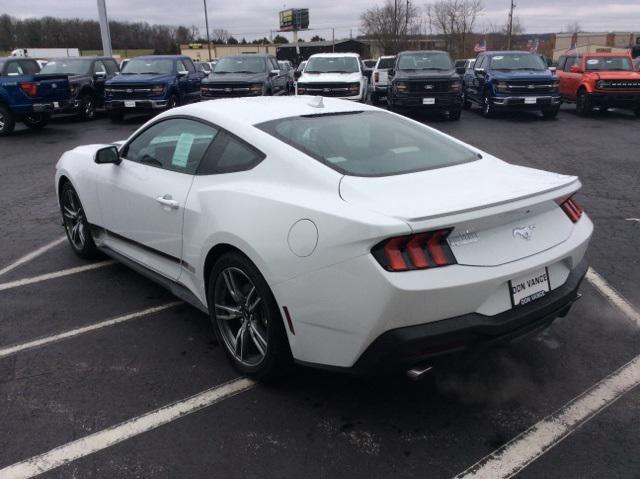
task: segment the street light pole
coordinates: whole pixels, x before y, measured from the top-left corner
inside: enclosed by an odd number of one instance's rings
[[[103,56],[113,56],[112,49],[111,40],[109,27],[106,8],[105,0],[97,0],[100,27],[103,52]]]
[[[207,4],[206,0],[204,0],[204,9],[205,17],[206,33],[207,41],[208,53],[209,61],[213,60],[212,59],[211,54],[211,47],[209,34],[208,15],[207,8]]]
[[[507,43],[507,50],[511,50],[512,40],[513,18],[513,11],[515,7],[515,5],[514,0],[511,0],[510,2],[509,23],[508,21]]]

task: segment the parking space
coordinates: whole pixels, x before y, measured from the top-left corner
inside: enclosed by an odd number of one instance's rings
[[[583,284],[583,297],[569,314],[540,335],[482,355],[453,359],[421,382],[410,382],[402,375],[354,378],[301,367],[275,384],[251,386],[232,381],[238,377],[216,343],[207,317],[146,279],[120,265],[112,263],[51,278],[44,275],[92,265],[75,257],[64,242],[53,243],[63,235],[54,194],[53,168],[60,154],[75,145],[124,139],[141,124],[142,117],[115,124],[102,117],[87,124],[60,118],[42,132],[21,131],[1,141],[0,190],[10,200],[0,208],[0,270],[46,245],[52,246],[0,276],[0,478],[4,467],[7,477],[30,477],[41,471],[44,477],[167,477],[365,477],[454,477],[562,407],[636,357],[640,351],[640,327],[589,281]],[[634,116],[612,111],[589,119],[577,118],[570,107],[564,107],[556,121],[545,121],[533,114],[503,115],[488,121],[474,111],[465,111],[459,123],[421,116],[417,119],[513,163],[581,176],[581,202],[597,226],[588,256],[593,269],[637,310],[640,304],[639,223],[627,219],[640,217],[640,177],[638,123]],[[635,477],[639,469],[640,443],[637,439],[640,393],[636,387],[599,414],[585,412],[586,423],[523,470],[518,477]],[[37,278],[27,285],[19,280]],[[229,394],[229,384],[239,389]]]

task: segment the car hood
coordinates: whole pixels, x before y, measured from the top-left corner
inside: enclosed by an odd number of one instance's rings
[[[438,80],[445,79],[456,79],[460,77],[453,70],[449,71],[419,70],[421,71],[396,70],[394,80],[411,80],[434,79]]]
[[[203,84],[217,83],[240,82],[245,82],[249,83],[256,82],[263,82],[268,76],[264,73],[217,73],[213,72],[205,79],[203,79]]]
[[[622,71],[602,71],[600,72],[587,72],[586,74],[598,80],[633,80],[635,81],[640,80],[640,72]]]
[[[144,84],[153,83],[164,83],[169,81],[173,81],[175,78],[175,74],[162,74],[158,75],[152,74],[139,74],[125,75],[121,74],[106,82],[106,83],[110,85],[138,83],[146,83]]]
[[[498,80],[505,80],[544,81],[549,81],[557,78],[549,71],[542,72],[538,71],[517,71],[509,72],[493,70],[491,72],[493,79]]]
[[[353,73],[303,73],[298,81],[301,83],[322,83],[359,82],[362,77],[361,73],[357,72]]]
[[[344,201],[389,216],[402,220],[410,224],[438,217],[461,213],[512,202],[555,190],[575,183],[575,189],[579,188],[579,180],[574,176],[568,176],[509,164],[488,155],[480,159],[459,165],[400,175],[380,177],[368,177],[344,176],[340,184],[340,195]]]

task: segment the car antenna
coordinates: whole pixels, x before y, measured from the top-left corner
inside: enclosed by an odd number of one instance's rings
[[[318,108],[324,108],[323,97],[321,96],[315,96],[311,101],[309,104],[311,107]]]

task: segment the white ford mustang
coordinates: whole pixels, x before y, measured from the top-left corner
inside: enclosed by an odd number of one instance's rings
[[[217,336],[234,365],[243,373],[262,379],[282,372],[292,362],[357,371],[424,365],[436,356],[504,341],[541,329],[569,311],[587,268],[584,256],[594,226],[572,196],[580,187],[579,179],[509,164],[413,120],[369,106],[339,100],[301,97],[233,99],[203,102],[170,110],[150,120],[125,141],[115,145],[86,145],[67,152],[58,161],[55,182],[66,232],[74,252],[85,258],[104,252],[170,288],[176,295],[210,314]]]

